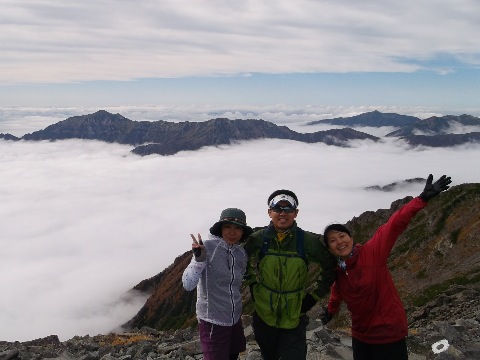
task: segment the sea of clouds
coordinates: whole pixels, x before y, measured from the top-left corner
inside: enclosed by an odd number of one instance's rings
[[[77,335],[106,333],[133,317],[145,302],[146,298],[128,292],[135,284],[160,272],[191,247],[190,233],[200,233],[206,238],[209,229],[225,207],[238,207],[246,212],[249,225],[260,226],[268,224],[266,197],[274,190],[284,188],[294,190],[300,199],[298,222],[302,228],[320,233],[329,222],[345,222],[365,211],[390,207],[391,202],[409,195],[419,195],[424,185],[403,186],[392,192],[366,191],[365,187],[420,177],[450,175],[454,185],[480,181],[480,168],[476,165],[480,154],[480,145],[469,145],[446,149],[430,148],[411,149],[404,143],[391,140],[375,143],[369,141],[352,143],[350,148],[267,139],[184,152],[171,156],[137,156],[130,153],[131,146],[79,140],[28,142],[0,141],[0,237],[2,256],[0,274],[0,341],[24,341],[55,334],[63,341]],[[88,109],[57,110],[3,109],[0,132],[21,136],[72,116],[94,112]],[[278,115],[278,123],[299,131],[319,131],[320,127],[304,127],[316,117],[307,115],[294,121],[292,117]],[[110,109],[135,121],[148,116],[135,116]],[[184,110],[194,119],[208,121],[208,115],[195,117],[193,111]],[[378,136],[392,129],[375,129]],[[222,113],[220,117],[239,118]]]

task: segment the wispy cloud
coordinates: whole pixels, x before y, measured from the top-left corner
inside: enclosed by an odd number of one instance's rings
[[[411,72],[422,68],[438,70],[428,62],[441,56],[454,57],[464,65],[479,66],[480,47],[473,34],[480,32],[480,26],[476,16],[480,10],[480,6],[476,0],[463,0],[459,2],[441,1],[344,1],[340,3],[307,0],[289,1],[265,1],[236,3],[220,1],[146,1],[136,2],[105,0],[93,3],[85,2],[47,0],[34,2],[22,1],[3,1],[0,17],[0,40],[2,44],[0,83],[93,81],[98,80],[125,80],[163,77],[208,76],[255,73],[344,72]]]

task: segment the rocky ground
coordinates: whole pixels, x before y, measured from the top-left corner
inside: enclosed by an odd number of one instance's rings
[[[76,359],[89,360],[110,360],[119,359],[126,360],[189,359],[203,359],[196,329],[191,329],[163,332],[146,327],[126,333],[115,333],[93,336],[77,336],[62,343],[56,335],[25,342],[10,342],[0,341],[0,360],[34,360],[47,359],[70,360]],[[454,286],[435,300],[418,309],[409,312],[410,334],[407,340],[411,360],[436,359],[480,359],[480,291],[462,286]],[[307,360],[353,360],[350,337],[347,330],[335,325],[335,321],[324,327],[318,319],[318,313],[312,310],[310,323],[307,334],[308,350]],[[248,342],[246,351],[239,357],[243,360],[261,360],[261,355],[252,334],[250,317],[244,316],[245,332]]]

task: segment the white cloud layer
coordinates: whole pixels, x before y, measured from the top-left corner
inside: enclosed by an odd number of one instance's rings
[[[62,83],[75,81],[126,80],[145,78],[226,75],[259,73],[362,72],[410,72],[421,69],[428,69],[448,75],[458,65],[476,66],[480,65],[480,44],[472,34],[480,33],[478,18],[480,3],[475,0],[441,1],[437,0],[375,1],[350,1],[334,2],[303,0],[292,1],[276,0],[231,2],[206,0],[192,2],[183,0],[147,1],[130,2],[109,0],[90,2],[47,0],[38,1],[18,0],[3,0],[0,16],[0,41],[2,45],[0,84],[34,82]]]
[[[191,241],[189,234],[199,232],[205,237],[224,207],[239,207],[246,212],[249,226],[262,226],[268,223],[266,200],[270,193],[279,188],[287,188],[296,192],[300,200],[298,224],[305,229],[320,233],[329,222],[345,222],[365,211],[389,207],[392,201],[406,196],[419,194],[423,187],[414,185],[386,193],[365,191],[364,187],[434,174],[435,179],[443,174],[452,175],[453,185],[480,181],[480,168],[471,165],[477,162],[480,152],[479,145],[444,149],[424,149],[408,150],[406,146],[392,141],[379,144],[367,142],[350,149],[280,140],[263,140],[180,153],[169,157],[156,156],[140,157],[129,154],[132,147],[91,141],[72,140],[53,142],[13,142],[0,140],[0,218],[2,258],[0,265],[0,286],[3,290],[0,299],[0,341],[25,341],[55,333],[64,341],[76,335],[105,333],[133,317],[146,300],[126,293],[137,283],[162,271],[179,255],[190,249]]]

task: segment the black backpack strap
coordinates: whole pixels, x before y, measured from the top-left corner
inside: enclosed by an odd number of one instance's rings
[[[296,236],[297,244],[296,242],[297,248],[297,252],[299,256],[303,259],[306,264],[308,263],[308,261],[306,255],[304,241],[304,237],[305,231],[298,227],[297,226],[296,232]]]
[[[263,241],[262,246],[260,250],[259,256],[259,260],[260,260],[264,257],[268,250],[269,246],[269,240],[267,236],[267,231],[268,227],[267,227],[263,229]]]
[[[304,231],[298,227],[297,226],[296,233],[296,238],[297,252],[301,258],[305,259],[306,255],[305,257],[304,237]]]

